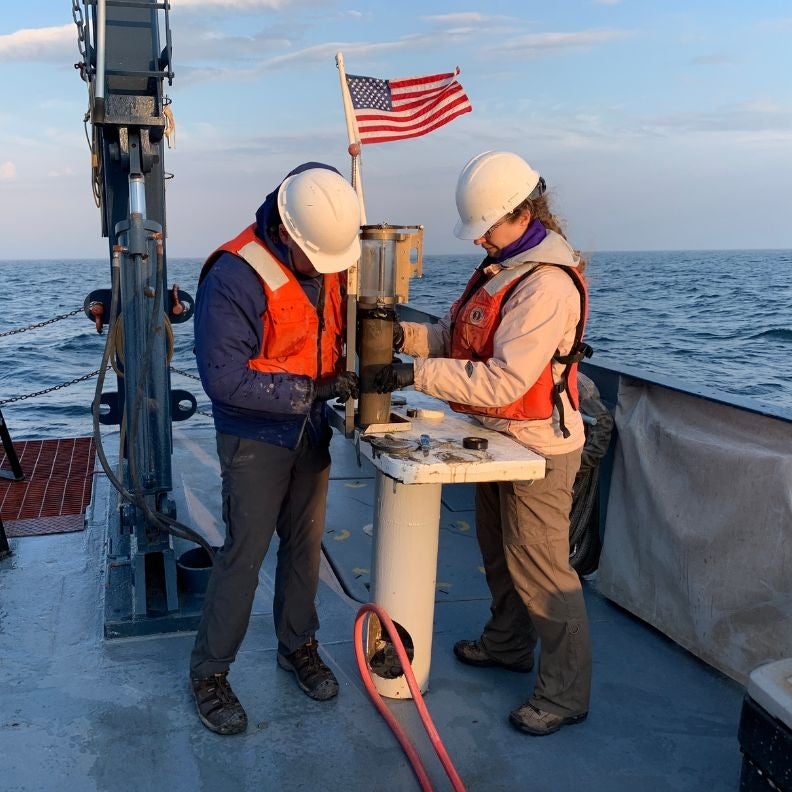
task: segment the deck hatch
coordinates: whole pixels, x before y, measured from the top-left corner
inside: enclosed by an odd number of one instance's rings
[[[94,466],[94,443],[91,437],[51,440],[16,441],[15,446],[25,477],[22,481],[7,481],[0,479],[0,510],[8,535],[12,537],[77,531],[84,527],[83,516],[91,495]],[[4,453],[0,459],[0,469],[8,464]]]

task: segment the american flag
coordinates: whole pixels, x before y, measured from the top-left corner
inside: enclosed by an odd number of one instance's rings
[[[458,68],[454,72],[420,77],[386,80],[363,76],[345,75],[354,110],[361,144],[389,142],[423,135],[472,110],[470,102],[461,85],[456,78],[459,73]]]

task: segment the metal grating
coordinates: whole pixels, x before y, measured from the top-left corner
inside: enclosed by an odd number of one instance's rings
[[[93,437],[50,440],[36,440],[15,442],[14,447],[25,475],[22,481],[0,480],[0,511],[9,537],[80,531],[84,526],[83,516],[91,495],[94,466],[94,446]],[[6,454],[0,460],[0,468],[6,466]]]

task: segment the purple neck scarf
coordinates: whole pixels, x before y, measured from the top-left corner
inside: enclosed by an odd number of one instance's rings
[[[535,218],[530,223],[523,234],[518,239],[501,249],[493,261],[502,262],[518,254],[534,247],[544,240],[547,234],[547,230],[539,220]]]

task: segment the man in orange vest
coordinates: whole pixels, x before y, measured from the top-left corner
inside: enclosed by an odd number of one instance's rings
[[[259,207],[255,222],[213,253],[203,266],[196,298],[195,349],[202,384],[212,403],[222,479],[223,518],[227,529],[224,545],[216,554],[190,663],[190,678],[199,718],[208,729],[223,735],[245,731],[248,717],[226,678],[247,630],[260,568],[275,531],[279,538],[273,609],[280,667],[294,674],[300,688],[313,699],[323,701],[338,695],[338,681],[319,655],[315,634],[319,626],[315,605],[330,466],[329,441],[332,434],[326,413],[326,400],[357,398],[358,378],[343,366],[345,270],[359,259],[360,202],[353,188],[335,169],[320,163],[307,163],[293,170]]]
[[[586,719],[589,707],[591,660],[587,615],[580,582],[569,562],[569,520],[573,487],[585,438],[577,391],[577,363],[591,351],[582,341],[587,311],[587,292],[582,273],[586,262],[571,248],[546,199],[544,179],[522,158],[511,152],[487,151],[471,159],[461,172],[455,194],[459,218],[454,234],[482,247],[487,254],[444,319],[434,325],[407,323],[395,327],[396,348],[416,358],[414,364],[398,363],[385,367],[374,380],[376,390],[387,391],[413,384],[417,389],[449,402],[454,410],[472,414],[487,428],[502,432],[547,458],[544,480],[477,484],[476,493],[476,529],[492,599],[490,617],[478,638],[457,641],[453,650],[459,661],[474,667],[497,667],[524,673],[532,671],[537,638],[542,648],[531,698],[510,713],[510,723],[524,733],[542,736]]]

